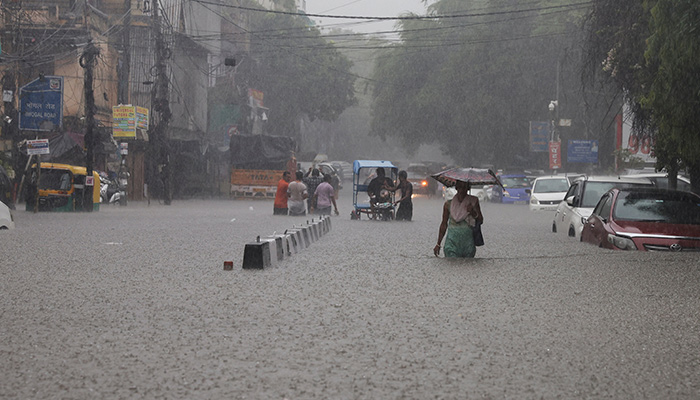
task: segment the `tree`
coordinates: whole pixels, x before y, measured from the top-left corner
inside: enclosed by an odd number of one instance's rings
[[[612,163],[613,137],[611,123],[604,129],[600,103],[588,110],[585,105],[587,101],[577,77],[582,53],[577,44],[581,34],[576,24],[583,12],[579,9],[569,9],[564,1],[543,1],[532,3],[527,7],[503,0],[481,0],[477,1],[439,0],[428,9],[436,19],[402,21],[402,42],[389,48],[386,55],[377,62],[375,72],[373,131],[378,136],[397,138],[411,150],[423,143],[440,143],[445,151],[458,163],[468,165],[494,164],[499,166],[530,167],[546,165],[546,153],[530,153],[528,128],[530,121],[553,119],[546,106],[559,95],[560,116],[573,119],[573,127],[560,129],[564,139],[599,138],[606,140],[600,147],[609,149],[610,156],[603,162]],[[465,16],[457,18],[447,18],[456,14]]]
[[[699,118],[696,111],[700,102],[700,23],[700,4],[692,0],[596,0],[588,19],[587,62],[587,76],[605,73],[609,82],[616,86],[630,105],[633,118],[633,130],[637,135],[652,134],[655,138],[654,151],[657,158],[657,170],[666,169],[673,179],[680,168],[687,168],[690,175],[693,191],[700,192],[700,135],[697,129]]]
[[[332,45],[322,38],[318,29],[309,26],[308,21],[302,17],[280,14],[254,12],[250,16],[250,57],[242,61],[237,71],[237,80],[240,92],[247,92],[247,87],[264,92],[264,104],[269,110],[266,132],[271,134],[298,137],[300,117],[304,115],[311,120],[319,119],[330,121],[335,120],[346,108],[355,103],[354,86],[355,76],[350,73],[351,62]]]
[[[658,129],[657,140],[660,152],[659,167],[666,167],[671,171],[678,159],[687,168],[690,174],[692,191],[700,194],[700,115],[697,110],[700,106],[700,3],[693,0],[659,0],[647,2],[651,17],[650,25],[651,35],[648,40],[645,55],[650,78],[648,88],[641,97],[642,107],[651,111],[654,124]]]

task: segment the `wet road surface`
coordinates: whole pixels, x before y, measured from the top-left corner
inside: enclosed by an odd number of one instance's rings
[[[449,260],[432,256],[441,214],[441,199],[415,198],[413,222],[350,221],[351,197],[346,189],[339,200],[340,216],[333,218],[332,231],[309,248],[269,269],[254,271],[241,269],[244,243],[304,223],[306,218],[272,216],[272,201],[177,200],[170,206],[130,202],[128,207],[111,206],[91,214],[15,212],[16,230],[0,232],[0,398],[328,399],[603,398],[696,399],[700,397],[700,268],[699,255],[607,251],[550,232],[552,213],[531,213],[526,206],[483,204],[485,245],[473,260]],[[234,260],[234,271],[223,271],[225,260]]]

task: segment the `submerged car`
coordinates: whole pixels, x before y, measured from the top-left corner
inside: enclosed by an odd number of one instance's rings
[[[505,189],[504,191],[500,186],[496,185],[493,188],[492,197],[493,201],[497,202],[515,204],[526,204],[529,202],[532,182],[532,179],[523,174],[506,174],[504,175],[500,175],[499,178]]]
[[[669,179],[668,174],[663,172],[657,173],[647,173],[631,174],[627,176],[632,177],[637,177],[650,179],[656,188],[663,189],[669,189]],[[691,191],[691,187],[690,180],[686,177],[681,175],[677,175],[677,185],[676,190],[685,191]]]
[[[431,195],[430,191],[429,178],[424,174],[412,171],[407,171],[407,179],[411,184],[413,188],[413,194],[420,194]]]
[[[671,190],[638,188],[618,189],[614,188],[603,195],[584,225],[580,240],[605,248],[624,250],[663,251],[700,251],[700,196],[689,192]]]
[[[603,194],[612,188],[644,187],[653,188],[652,182],[645,178],[634,178],[622,176],[597,176],[595,177],[581,177],[576,179],[571,185],[565,195],[564,201],[560,202],[555,213],[552,224],[552,231],[564,233],[571,237],[580,238],[581,232],[584,224]]]
[[[15,225],[12,212],[6,204],[0,201],[0,230],[13,229],[15,228]]]
[[[538,211],[542,210],[551,211],[555,211],[561,201],[563,201],[566,193],[570,185],[569,179],[563,175],[553,175],[549,176],[540,176],[535,179],[532,186],[531,197],[529,203],[529,209],[532,211]]]

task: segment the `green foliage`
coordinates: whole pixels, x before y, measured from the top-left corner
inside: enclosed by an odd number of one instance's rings
[[[373,77],[376,81],[373,94],[375,99],[372,129],[377,136],[396,138],[410,150],[424,143],[439,143],[456,162],[466,165],[494,164],[504,166],[516,164],[543,165],[546,161],[541,155],[529,152],[529,121],[546,120],[553,118],[546,106],[557,97],[557,65],[561,64],[559,103],[559,116],[574,120],[573,128],[562,128],[563,139],[598,138],[594,135],[612,135],[612,131],[592,128],[604,125],[598,117],[594,118],[584,105],[587,101],[581,92],[578,73],[581,51],[577,46],[582,34],[576,23],[582,16],[581,11],[553,9],[526,13],[507,13],[525,8],[549,7],[570,3],[562,1],[527,2],[528,7],[507,0],[481,0],[475,1],[439,0],[428,11],[441,15],[474,14],[470,17],[402,21],[402,42],[391,47],[378,59]]]
[[[648,45],[646,53],[647,66],[652,73],[648,89],[641,98],[642,106],[653,111],[654,121],[664,142],[671,146],[668,150],[690,166],[700,166],[700,114],[698,110],[700,103],[700,3],[693,0],[658,0],[650,9],[652,34],[647,41]]]
[[[264,92],[264,106],[270,109],[266,129],[269,134],[292,136],[298,135],[300,118],[305,115],[311,120],[319,119],[333,122],[347,107],[355,104],[354,87],[355,76],[349,73],[352,63],[331,44],[322,38],[318,29],[310,26],[305,18],[287,15],[262,13],[251,13],[249,27],[250,33],[250,50],[249,57],[243,58],[237,70],[237,83],[240,92],[245,93],[248,87]]]
[[[657,158],[657,170],[677,171],[681,168],[687,168],[695,191],[700,191],[700,123],[700,115],[697,111],[700,104],[700,3],[695,0],[596,0],[589,21],[589,35],[587,43],[589,74],[603,72],[615,84],[631,105],[634,118],[633,130],[638,134],[651,133],[655,135],[654,151]],[[604,59],[600,71],[596,63]]]

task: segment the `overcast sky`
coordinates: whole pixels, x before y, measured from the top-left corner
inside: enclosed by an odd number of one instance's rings
[[[307,13],[314,14],[391,17],[398,16],[403,13],[410,12],[423,15],[427,11],[421,0],[307,0]],[[368,33],[393,30],[396,20],[367,22],[363,20],[347,20],[331,18],[313,18],[319,28],[326,27],[339,27],[357,32]]]

